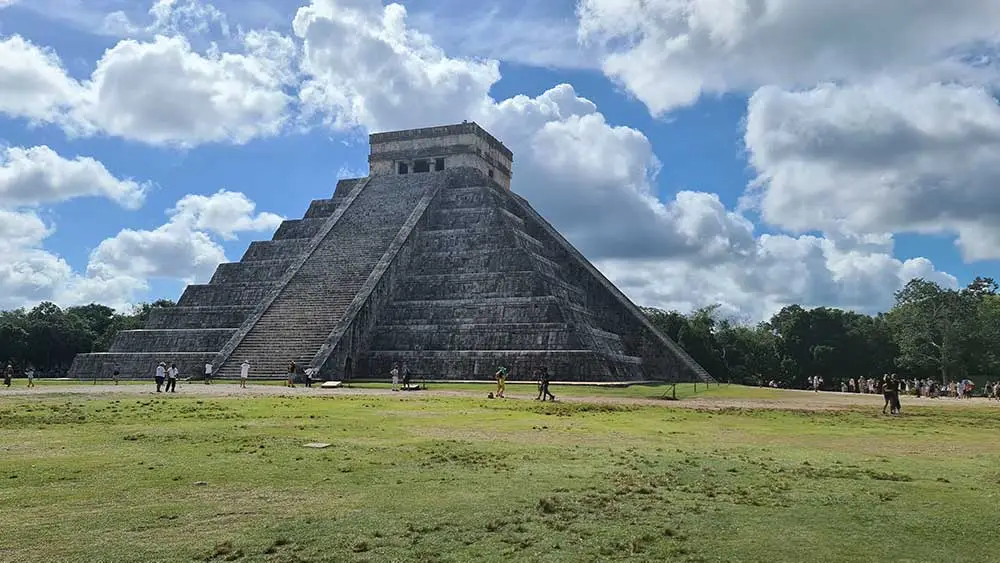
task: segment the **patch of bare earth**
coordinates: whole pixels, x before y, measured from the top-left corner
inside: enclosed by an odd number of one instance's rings
[[[324,389],[317,387],[309,388],[299,385],[293,388],[273,385],[249,385],[245,390],[232,383],[218,383],[206,385],[199,382],[179,385],[177,393],[157,393],[152,385],[120,385],[94,384],[44,385],[31,389],[24,387],[0,389],[0,398],[7,396],[19,397],[65,395],[99,397],[126,396],[191,397],[288,397],[311,396],[392,396],[404,400],[431,397],[453,397],[482,398],[482,393],[465,390],[452,390],[433,386],[423,391],[393,392],[387,389],[351,388]],[[881,408],[884,399],[879,395],[784,390],[775,392],[774,398],[738,398],[716,397],[709,394],[676,401],[670,401],[661,399],[600,396],[597,390],[593,396],[562,396],[558,401],[568,403],[586,403],[653,406],[707,410],[738,409],[796,410],[801,411],[828,411]],[[1000,408],[1000,402],[978,398],[961,400],[950,398],[934,399],[903,397],[903,408],[930,406],[947,407],[987,407]],[[507,400],[534,400],[534,394],[509,393]],[[552,387],[558,396],[558,387]]]

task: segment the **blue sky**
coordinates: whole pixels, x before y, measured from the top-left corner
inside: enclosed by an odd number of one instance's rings
[[[515,150],[515,186],[639,304],[686,310],[713,303],[748,321],[766,317],[783,304],[828,305],[875,311],[891,305],[891,292],[917,274],[954,286],[979,275],[998,276],[995,181],[1000,140],[992,64],[965,65],[950,55],[993,36],[974,22],[1000,12],[997,2],[962,3],[951,13],[912,14],[904,2],[889,1],[881,11],[820,0],[811,11],[768,5],[769,14],[752,14],[705,0],[681,0],[687,11],[679,17],[671,2],[592,0],[529,3],[403,2],[405,9],[371,0],[146,1],[9,0],[0,10],[0,148],[0,209],[7,213],[0,245],[8,264],[0,270],[0,307],[28,306],[48,298],[65,305],[96,300],[117,306],[180,294],[186,282],[205,282],[220,259],[237,260],[250,241],[269,238],[279,217],[299,218],[311,199],[329,197],[338,176],[366,174],[367,132],[477,119]],[[894,32],[807,33],[812,28],[865,18],[887,18]],[[926,27],[941,17],[953,19],[954,33]],[[666,47],[682,37],[685,47]]]

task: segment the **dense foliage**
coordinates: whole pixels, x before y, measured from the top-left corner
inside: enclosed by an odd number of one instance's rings
[[[651,309],[645,310],[653,322],[678,342],[718,380],[757,385],[774,380],[785,387],[805,388],[808,377],[819,374],[828,385],[854,377],[879,377],[889,371],[910,378],[934,378],[943,382],[968,378],[976,381],[995,380],[1000,373],[1000,298],[997,285],[992,278],[977,278],[966,288],[958,290],[947,289],[923,279],[914,279],[895,294],[895,304],[889,312],[872,316],[825,307],[808,310],[796,305],[786,306],[767,321],[753,327],[734,324],[718,318],[715,306],[700,309],[687,316],[674,312]]]
[[[156,307],[166,307],[174,305],[170,300],[160,300],[153,303],[142,303],[126,313],[118,313],[108,306],[93,304],[62,309],[51,302],[44,302],[29,310],[19,309],[11,311],[0,312],[0,361],[13,362],[18,368],[33,366],[43,375],[64,375],[77,353],[106,351],[110,345],[116,332],[120,330],[142,328],[150,310]]]
[[[829,385],[851,377],[877,377],[892,370],[903,376],[955,381],[966,377],[979,381],[1000,378],[1000,299],[994,279],[978,278],[967,287],[956,291],[916,278],[895,294],[895,304],[889,312],[873,316],[831,308],[805,309],[797,305],[786,306],[767,321],[754,326],[735,324],[719,317],[716,306],[702,308],[688,315],[655,309],[644,309],[651,321],[682,346],[718,380],[762,386],[773,379],[785,387],[805,387],[807,378],[819,374]],[[77,353],[107,350],[117,330],[141,328],[151,308],[173,306],[170,300],[142,304],[123,314],[97,304],[62,309],[51,303],[43,303],[30,310],[17,310],[0,313],[0,361],[12,361],[18,366],[33,365],[44,374],[63,375]]]

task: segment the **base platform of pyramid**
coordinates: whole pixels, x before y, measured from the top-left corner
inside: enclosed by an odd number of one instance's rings
[[[252,377],[283,377],[291,360],[302,370],[314,367],[320,379],[342,381],[385,379],[394,365],[406,365],[415,378],[434,380],[479,380],[492,378],[498,366],[507,366],[512,380],[526,380],[543,367],[555,381],[603,382],[712,380],[709,374],[663,333],[523,199],[510,191],[512,152],[474,122],[371,135],[370,176],[339,181],[332,198],[313,201],[302,218],[283,221],[271,240],[252,243],[239,262],[221,264],[208,284],[188,286],[175,307],[153,309],[144,329],[119,332],[108,352],[78,355],[70,372],[77,378],[107,377],[117,366],[123,376],[151,377],[158,362],[177,363],[183,377],[201,377],[206,363],[213,363],[216,378],[238,377],[242,362],[249,362]]]

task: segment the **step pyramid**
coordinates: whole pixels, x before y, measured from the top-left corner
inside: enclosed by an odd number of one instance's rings
[[[501,364],[509,368],[512,380],[530,379],[535,369],[545,367],[557,381],[711,381],[711,376],[645,318],[636,306],[610,282],[524,200],[510,190],[512,152],[474,122],[371,135],[370,176],[339,181],[332,198],[313,201],[302,219],[284,220],[270,240],[251,243],[240,262],[221,264],[208,284],[187,286],[176,307],[153,310],[144,329],[119,332],[108,353],[82,354],[76,357],[70,375],[82,378],[107,376],[116,364],[125,376],[151,376],[158,362],[177,363],[184,376],[201,376],[205,362],[214,364],[217,377],[237,377],[243,360],[250,361],[253,377],[282,377],[289,361],[318,370],[319,378],[331,380],[385,379],[393,364],[407,364],[415,377],[442,380],[488,379]]]

